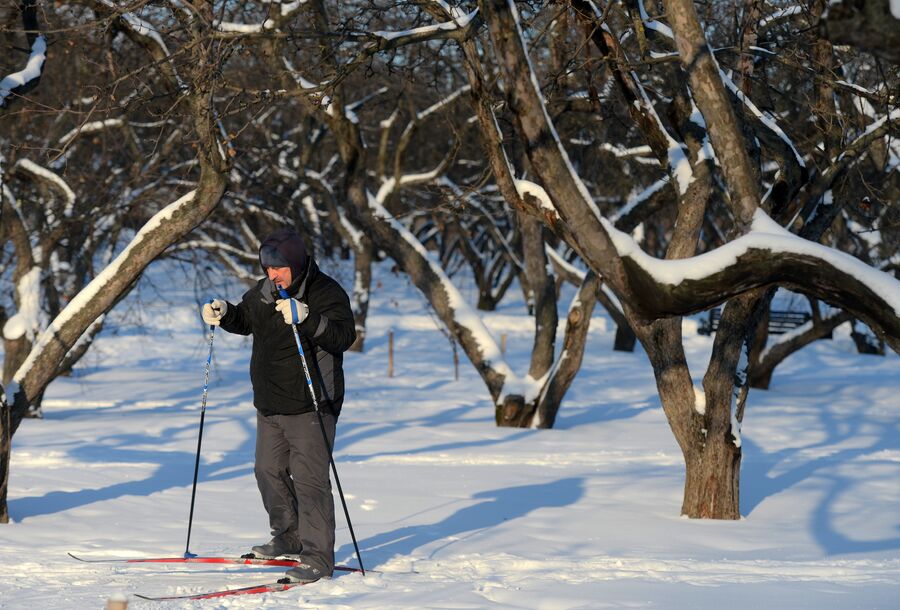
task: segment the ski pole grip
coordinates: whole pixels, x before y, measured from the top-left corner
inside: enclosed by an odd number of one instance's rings
[[[290,302],[292,317],[295,325],[299,319],[298,314],[295,302]],[[278,292],[282,299],[290,299],[290,297],[286,290],[282,286],[276,285]]]
[[[210,298],[207,303],[212,306],[214,302],[214,299]],[[210,331],[213,332],[214,332],[215,327],[216,326],[211,324],[210,327]]]

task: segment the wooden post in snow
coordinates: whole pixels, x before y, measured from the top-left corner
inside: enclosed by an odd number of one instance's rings
[[[127,610],[128,606],[128,601],[127,597],[123,594],[117,593],[108,598],[106,605],[106,610]]]
[[[388,377],[393,377],[394,373],[394,352],[393,345],[394,339],[393,330],[391,329],[388,334]]]

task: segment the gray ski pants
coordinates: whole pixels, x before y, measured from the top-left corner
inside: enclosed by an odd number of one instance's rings
[[[325,445],[317,414],[312,412],[298,415],[257,415],[255,473],[264,506],[268,514],[272,536],[286,534],[297,538],[302,545],[302,557],[305,562],[331,575],[334,567],[335,519],[329,468],[330,464],[328,450]],[[323,412],[322,417],[329,443],[333,447],[336,423],[333,415]]]

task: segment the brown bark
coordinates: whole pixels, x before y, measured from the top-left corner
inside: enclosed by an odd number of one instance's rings
[[[712,144],[717,156],[731,196],[731,203],[739,234],[747,231],[760,200],[756,177],[738,121],[708,44],[692,0],[664,0],[667,15],[674,33],[676,45],[698,107],[704,117]]]
[[[816,73],[826,78],[816,81],[815,96],[812,107],[818,127],[823,133],[825,159],[834,159],[837,155],[840,144],[841,130],[838,122],[838,114],[835,104],[834,89],[831,83],[835,79],[833,73],[833,56],[832,44],[827,39],[819,38],[813,43],[811,57]],[[826,7],[826,0],[814,0],[811,12],[813,19],[818,20],[821,16]]]
[[[0,524],[5,524],[9,522],[8,503],[8,496],[9,468],[11,452],[12,425],[11,409],[6,400],[4,386],[0,383]]]
[[[702,417],[703,437],[702,442],[693,444],[685,456],[686,471],[685,490],[682,514],[695,518],[740,519],[739,494],[740,466],[742,454],[739,442],[740,432],[733,427],[736,421],[739,425],[743,417],[738,397],[746,395],[745,383],[735,382],[735,378],[746,378],[746,370],[738,371],[741,361],[741,353],[759,321],[753,314],[766,292],[755,289],[732,299],[724,309],[715,338],[708,368],[703,380],[705,411]]]
[[[363,246],[354,250],[354,289],[352,297],[352,301],[356,333],[356,339],[349,349],[355,352],[363,352],[366,333],[366,323],[372,279],[373,247],[369,239],[365,237]]]
[[[531,422],[539,428],[552,428],[563,399],[580,368],[582,361],[591,319],[600,289],[601,282],[594,272],[588,272],[579,290],[578,295],[569,310],[567,316],[565,333],[558,363],[535,407],[535,420]],[[631,331],[627,324],[618,328]]]
[[[693,453],[686,458],[685,490],[681,514],[693,518],[725,519],[736,520],[740,519],[739,506],[739,478],[741,454],[740,448],[735,446],[729,431],[715,430],[707,431],[707,441],[700,446],[700,450]]]
[[[740,36],[739,59],[735,82],[744,94],[749,96],[752,86],[752,78],[754,70],[754,54],[751,48],[757,45],[759,19],[762,13],[763,0],[745,0],[744,11]]]
[[[535,218],[519,213],[518,217],[522,236],[522,247],[526,272],[528,276],[534,307],[535,331],[529,373],[535,379],[542,377],[553,364],[556,332],[558,324],[557,301],[554,280],[548,273],[548,263],[543,235],[543,225]]]
[[[13,244],[16,262],[12,280],[14,284],[27,274],[36,264],[30,242],[28,232],[17,210],[5,202],[5,197],[0,197],[0,207],[2,207],[0,218],[3,224],[3,232]],[[4,356],[2,374],[2,382],[7,385],[12,379],[13,374],[24,361],[32,347],[27,332],[17,339],[7,339],[4,334]],[[15,292],[14,298],[18,310],[19,293]],[[4,327],[0,327],[1,333]],[[8,398],[12,403],[12,397]]]
[[[518,220],[522,237],[522,245],[525,268],[530,292],[529,296],[533,306],[535,328],[529,373],[532,378],[537,379],[543,377],[554,363],[556,330],[558,325],[557,302],[555,284],[547,271],[548,263],[543,236],[543,225],[536,219],[519,211]],[[499,426],[526,427],[531,426],[537,406],[536,402],[528,403],[516,397],[496,406],[495,420]]]

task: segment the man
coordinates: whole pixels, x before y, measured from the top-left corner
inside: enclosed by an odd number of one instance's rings
[[[217,299],[201,308],[203,321],[232,333],[253,336],[250,372],[257,415],[255,474],[273,537],[268,543],[252,547],[254,555],[268,559],[283,555],[298,555],[301,563],[286,573],[295,582],[310,582],[333,575],[334,564],[335,518],[329,471],[330,452],[344,395],[342,355],[355,340],[355,325],[348,295],[334,279],[321,272],[297,232],[282,228],[269,235],[260,246],[259,261],[266,275],[236,305]],[[322,432],[299,356],[292,329],[295,323],[299,331],[326,434]],[[284,288],[290,298],[281,298],[278,288]]]

